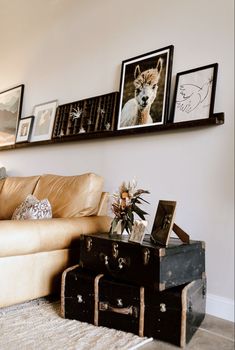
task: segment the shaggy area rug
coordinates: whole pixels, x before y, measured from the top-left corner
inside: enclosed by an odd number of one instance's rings
[[[56,300],[50,300],[46,298],[39,298],[39,299],[25,303],[5,308],[0,309],[0,350],[7,350],[72,350],[133,350],[139,348],[143,345],[152,340],[148,338],[142,338],[132,334],[103,327],[96,327],[92,325],[73,320],[63,319],[60,315],[60,301]]]

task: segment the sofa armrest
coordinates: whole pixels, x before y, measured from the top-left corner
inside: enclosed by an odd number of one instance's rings
[[[97,216],[104,216],[108,215],[108,211],[109,197],[109,193],[107,192],[102,192],[101,197],[98,208]]]

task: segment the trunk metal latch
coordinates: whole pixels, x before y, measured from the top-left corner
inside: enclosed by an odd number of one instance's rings
[[[166,304],[162,303],[160,305],[160,312],[166,312]]]
[[[86,248],[88,252],[90,252],[92,248],[92,238],[88,237],[86,239]]]
[[[113,258],[117,259],[115,258],[117,258],[119,253],[118,249],[118,245],[115,241],[112,245],[112,254]]]
[[[148,248],[144,248],[143,251],[143,261],[144,265],[148,265],[150,257],[150,250]]]
[[[77,301],[78,303],[82,303],[83,301],[82,295],[77,295]]]

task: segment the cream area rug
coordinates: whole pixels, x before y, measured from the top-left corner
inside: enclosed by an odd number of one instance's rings
[[[3,350],[133,350],[139,348],[153,339],[150,338],[142,338],[132,334],[103,327],[97,327],[90,324],[73,320],[63,319],[60,315],[60,301],[46,298],[40,298],[33,301],[5,308],[0,308],[0,349]]]

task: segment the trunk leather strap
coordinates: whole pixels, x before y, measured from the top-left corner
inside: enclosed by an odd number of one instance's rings
[[[94,325],[98,326],[99,324],[98,320],[99,316],[99,281],[104,275],[102,274],[100,274],[96,276],[94,282]]]
[[[140,307],[139,324],[139,336],[142,337],[144,336],[144,318],[145,310],[144,293],[144,287],[140,287]]]

